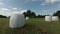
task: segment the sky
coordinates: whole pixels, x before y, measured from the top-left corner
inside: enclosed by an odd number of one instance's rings
[[[47,15],[48,14],[52,15],[54,13],[58,10],[60,10],[60,0],[0,0],[0,15],[4,15],[8,16],[13,12],[23,12],[27,10],[30,10],[34,12],[38,15],[38,14],[43,15]]]

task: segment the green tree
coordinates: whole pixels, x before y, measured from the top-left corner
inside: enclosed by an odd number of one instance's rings
[[[29,17],[34,17],[35,19],[36,15],[34,12],[31,12],[31,16]]]
[[[52,15],[54,16],[59,16],[60,18],[60,10],[57,11],[57,12]]]
[[[27,13],[25,12],[23,13],[26,18],[27,14],[26,16]]]
[[[36,17],[36,15],[33,11],[32,13],[31,10],[27,10],[27,12],[22,13],[26,16],[24,17]]]
[[[25,14],[29,17],[31,17],[31,10],[27,10],[27,14]]]

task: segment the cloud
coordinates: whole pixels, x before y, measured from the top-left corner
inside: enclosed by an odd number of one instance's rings
[[[12,8],[13,10],[17,10],[17,8]]]
[[[45,5],[51,3],[52,4],[58,2],[60,2],[60,0],[45,0],[45,1],[41,3],[41,5]]]
[[[13,12],[19,13],[22,14],[28,10],[16,10],[16,8],[13,9],[15,10],[11,10],[12,8],[11,9],[5,8],[0,8],[0,15],[10,16]]]
[[[0,8],[0,15],[9,16],[10,12],[11,14],[12,12],[13,11],[7,8]]]
[[[45,0],[45,3],[54,3],[58,1],[59,0]]]
[[[0,10],[0,15],[4,15],[5,13],[5,11]]]
[[[22,13],[27,12],[27,10],[22,10],[18,11],[13,11],[13,13],[17,13],[24,14]]]
[[[27,10],[20,10],[20,12],[21,14],[25,12],[27,12]]]
[[[26,10],[14,11],[12,10],[11,12],[7,12],[7,16],[11,16],[13,13],[17,13],[22,14],[25,12],[27,12],[27,10]]]
[[[0,8],[0,10],[5,11],[9,11],[9,9],[7,8]]]

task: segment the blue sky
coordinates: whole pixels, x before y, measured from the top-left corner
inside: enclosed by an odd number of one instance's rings
[[[21,12],[22,9],[22,11],[26,10],[30,10],[36,13],[37,14],[43,14],[41,15],[50,14],[51,15],[58,10],[60,10],[60,0],[0,0],[0,14],[4,15],[9,16],[10,13],[15,12]]]

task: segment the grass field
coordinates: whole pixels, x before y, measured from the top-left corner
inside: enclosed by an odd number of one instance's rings
[[[21,28],[19,28],[11,29],[9,26],[9,18],[0,18],[0,34],[60,34],[60,20],[57,22],[46,22],[45,23],[44,18],[31,18],[27,20],[26,19],[25,26]]]

